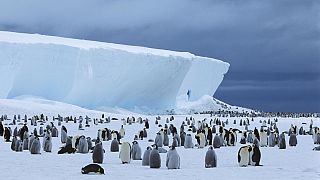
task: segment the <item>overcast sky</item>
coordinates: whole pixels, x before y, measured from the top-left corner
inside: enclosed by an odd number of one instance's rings
[[[205,0],[201,1],[189,0],[163,0],[159,1],[145,0],[67,0],[27,0],[0,0],[0,30],[35,33],[109,42],[143,46],[181,51],[188,51],[197,55],[211,57],[223,60],[231,64],[229,71],[215,95],[216,98],[231,104],[268,111],[320,112],[320,0],[314,0],[224,0]]]

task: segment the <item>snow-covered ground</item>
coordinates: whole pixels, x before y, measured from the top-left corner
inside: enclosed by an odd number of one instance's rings
[[[218,160],[218,167],[209,169],[204,168],[204,158],[208,147],[201,149],[196,148],[192,149],[187,149],[178,146],[177,150],[181,159],[181,169],[175,170],[168,170],[165,166],[166,154],[161,154],[162,165],[160,169],[152,169],[142,166],[140,161],[133,161],[129,164],[122,164],[119,158],[119,153],[110,153],[110,141],[104,141],[103,146],[106,151],[104,158],[104,162],[101,166],[105,169],[106,174],[100,176],[86,175],[82,175],[80,171],[83,166],[92,163],[92,154],[72,154],[58,155],[56,151],[62,146],[59,133],[59,138],[53,138],[53,153],[48,153],[41,151],[41,155],[31,155],[29,151],[19,152],[13,152],[10,148],[10,143],[5,143],[1,137],[0,142],[0,161],[1,177],[8,179],[80,179],[149,179],[188,179],[192,180],[217,179],[314,179],[320,179],[320,152],[311,150],[315,147],[311,135],[297,135],[298,143],[297,147],[288,147],[288,138],[286,135],[287,145],[287,149],[281,150],[277,147],[260,147],[262,155],[261,162],[263,166],[257,167],[252,166],[246,167],[239,167],[237,160],[237,152],[241,146],[238,142],[236,146],[215,149]],[[52,121],[52,116],[59,114],[63,115],[86,116],[100,118],[102,112],[96,111],[91,111],[70,105],[60,104],[55,104],[49,101],[43,107],[31,103],[25,104],[18,100],[7,100],[0,100],[0,114],[10,114],[10,119],[14,113],[23,115],[26,113],[30,116],[34,111],[37,115],[41,112],[50,116],[48,120]],[[119,120],[103,124],[95,125],[91,121],[91,127],[85,129],[84,131],[78,130],[78,124],[70,123],[62,123],[68,128],[68,135],[83,135],[95,138],[97,134],[97,130],[101,128],[106,128],[119,130],[122,122]],[[279,118],[278,127],[280,131],[287,131],[291,124],[307,128],[312,120],[309,118],[289,119],[291,118]],[[155,125],[155,116],[141,116],[143,119],[148,118],[150,121],[150,128],[148,131],[148,139],[138,140],[143,152],[151,143],[146,140],[155,138],[155,134],[159,129],[158,125]],[[125,137],[122,142],[127,141],[131,143],[135,134],[144,127],[144,124],[135,123],[131,125],[125,125],[126,133]],[[244,130],[244,126],[239,126],[239,122],[241,118],[229,118],[229,123],[225,128],[234,127]],[[172,123],[179,129],[182,121],[191,115],[177,115]],[[250,130],[261,126],[260,120],[269,120],[266,118],[255,118],[249,127]],[[206,117],[208,121],[212,118],[208,115],[193,115],[196,121],[205,119]],[[132,115],[126,114],[106,114],[107,116],[120,118],[125,118]],[[320,119],[313,118],[314,126],[320,126]],[[167,116],[161,116],[160,124],[165,125]],[[237,120],[237,125],[232,124],[233,120]],[[58,126],[57,121],[53,121],[55,125],[60,130]],[[31,132],[33,129],[28,121]],[[224,121],[228,118],[218,118]],[[135,118],[140,116],[134,113]],[[19,104],[20,108],[14,110]],[[3,123],[10,123],[10,120]],[[57,106],[62,107],[57,110]],[[192,142],[196,143],[195,138]],[[11,125],[12,129],[16,127]],[[171,143],[173,139],[169,138]],[[45,104],[42,100],[41,104]],[[37,128],[39,130],[39,122]]]

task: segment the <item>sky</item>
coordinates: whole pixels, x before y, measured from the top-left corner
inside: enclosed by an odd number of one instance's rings
[[[148,0],[67,0],[57,0],[53,1],[45,0],[31,0],[27,1],[19,0],[0,0],[0,30],[5,31],[25,32],[117,43],[180,51],[186,51],[194,54],[223,60],[231,64],[229,71],[214,96],[219,99],[230,104],[266,111],[303,112],[320,112],[320,0],[223,0],[164,0],[160,1]]]

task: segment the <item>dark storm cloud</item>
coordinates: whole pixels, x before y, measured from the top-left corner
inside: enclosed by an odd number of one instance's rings
[[[196,1],[192,0],[167,0],[159,1],[143,0],[137,1],[127,0],[123,1],[93,0],[57,0],[53,1],[37,0],[22,1],[16,0],[0,0],[0,30],[36,33],[111,42],[191,52],[198,55],[212,57],[224,60],[231,64],[229,72],[215,96],[232,104],[254,107],[267,111],[320,111],[320,30],[320,1],[316,0],[258,0],[243,1],[227,0],[223,1],[213,0]]]

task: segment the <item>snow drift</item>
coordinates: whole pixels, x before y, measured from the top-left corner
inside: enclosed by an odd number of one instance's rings
[[[215,59],[196,56],[186,52],[178,52],[140,47],[73,39],[32,34],[5,32],[0,32],[0,98],[12,98],[25,95],[38,96],[47,99],[69,103],[89,108],[106,107],[120,107],[130,109],[141,107],[152,109],[170,109],[175,107],[177,97],[185,95],[189,89],[191,93],[190,100],[196,100],[205,95],[213,95],[229,68],[229,64]]]

